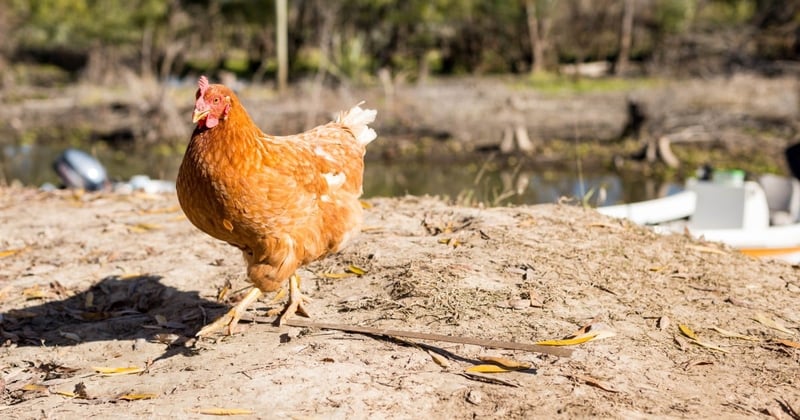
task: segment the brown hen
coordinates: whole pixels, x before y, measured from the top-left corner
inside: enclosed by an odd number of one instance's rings
[[[297,312],[307,316],[304,305],[309,299],[301,293],[295,271],[299,267],[338,251],[360,230],[362,208],[359,198],[362,193],[363,159],[366,144],[376,138],[376,133],[366,125],[375,120],[376,111],[363,109],[358,106],[340,113],[336,121],[293,136],[274,136],[266,134],[256,126],[240,101],[231,89],[219,84],[209,84],[204,75],[199,80],[193,119],[197,124],[179,170],[177,181],[177,193],[181,207],[190,221],[202,231],[243,251],[248,276],[255,288],[227,314],[197,333],[202,337],[227,326],[229,333],[249,305],[260,297],[261,293],[278,290],[289,278],[289,301],[279,323]]]

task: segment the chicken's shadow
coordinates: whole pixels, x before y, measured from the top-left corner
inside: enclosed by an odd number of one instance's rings
[[[130,277],[108,276],[84,291],[59,300],[48,301],[39,305],[13,309],[2,313],[0,333],[5,344],[13,343],[19,346],[67,346],[94,341],[146,339],[153,340],[173,334],[179,337],[193,337],[199,328],[222,311],[223,305],[200,297],[196,291],[186,292],[161,284],[161,276],[149,275]]]

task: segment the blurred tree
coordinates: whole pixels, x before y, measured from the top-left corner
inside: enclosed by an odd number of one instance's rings
[[[548,47],[549,40],[548,38],[550,30],[552,9],[555,2],[552,0],[525,0],[525,7],[527,18],[527,23],[532,53],[532,58],[531,73],[539,73],[545,70],[545,54]]]
[[[800,49],[800,1],[764,0],[520,0],[499,2],[486,0],[86,0],[5,0],[0,22],[0,66],[12,67],[21,61],[54,64],[74,77],[81,76],[96,82],[117,81],[122,72],[135,72],[146,78],[205,72],[251,77],[255,81],[279,76],[278,7],[286,2],[287,46],[280,56],[288,56],[287,77],[290,81],[309,76],[330,81],[372,82],[379,69],[394,80],[423,80],[430,74],[452,75],[556,70],[559,63],[616,60],[616,70],[623,73],[629,59],[658,64],[648,68],[657,72],[708,56],[730,54],[735,47],[740,63],[756,63],[764,59],[796,60]],[[747,35],[755,42],[730,42]]]
[[[623,0],[623,10],[621,22],[619,49],[614,69],[616,74],[624,74],[628,71],[630,53],[632,41],[634,16],[635,0]]]

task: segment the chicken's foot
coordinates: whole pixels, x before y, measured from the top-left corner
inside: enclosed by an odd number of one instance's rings
[[[196,334],[196,337],[205,337],[226,327],[227,327],[227,335],[232,335],[235,326],[246,311],[248,307],[260,297],[262,293],[258,288],[253,287],[243,299],[224,315],[216,320],[212,323],[205,326]]]
[[[300,277],[293,273],[289,280],[289,301],[283,313],[278,320],[278,325],[282,325],[288,318],[296,314],[306,317],[310,316],[304,306],[304,303],[309,303],[313,300],[300,292]]]

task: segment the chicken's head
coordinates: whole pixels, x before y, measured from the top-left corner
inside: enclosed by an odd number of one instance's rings
[[[208,80],[205,76],[201,76],[198,82],[198,90],[196,94],[196,101],[192,121],[200,126],[211,128],[215,127],[219,122],[227,117],[231,107],[231,97],[220,90],[218,85],[209,85]]]

